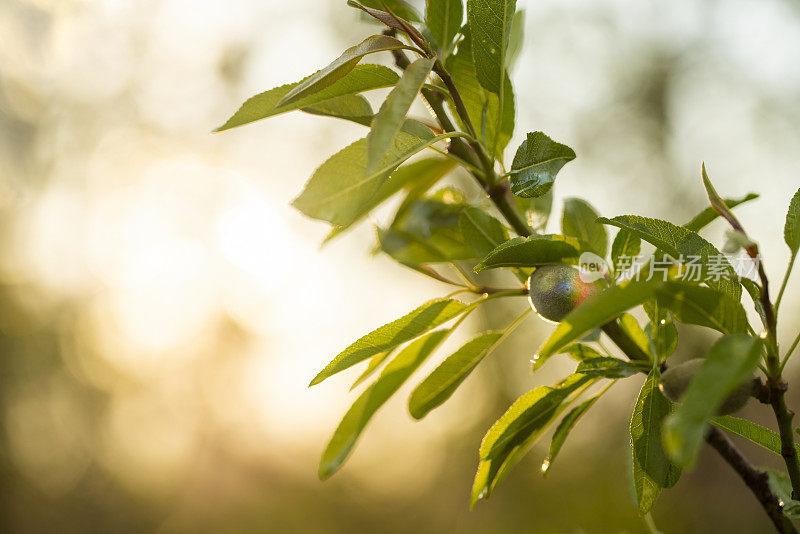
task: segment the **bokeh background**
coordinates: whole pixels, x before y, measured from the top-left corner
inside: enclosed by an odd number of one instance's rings
[[[295,113],[222,134],[210,135],[248,96],[307,75],[377,29],[338,0],[0,0],[0,500],[0,531],[17,533],[364,532],[644,532],[630,501],[624,474],[628,418],[641,378],[632,378],[614,387],[576,428],[546,480],[538,471],[549,440],[537,446],[490,500],[468,511],[468,496],[483,430],[522,392],[567,373],[570,363],[556,360],[533,376],[527,362],[552,326],[531,318],[474,374],[448,404],[417,424],[405,413],[405,388],[373,421],[346,467],[325,484],[316,479],[317,458],[355,394],[347,390],[358,369],[308,390],[305,386],[317,370],[354,338],[449,290],[380,256],[371,257],[374,233],[368,223],[321,249],[326,226],[306,219],[287,205],[325,157],[364,134],[360,126]],[[800,3],[793,0],[688,0],[681,2],[605,0],[519,0],[527,10],[525,48],[513,73],[519,112],[513,150],[527,131],[540,130],[573,147],[580,157],[560,174],[551,229],[556,230],[561,201],[567,196],[585,196],[605,215],[641,213],[682,223],[705,205],[699,168],[704,160],[719,190],[729,197],[756,191],[763,197],[738,211],[762,249],[770,277],[780,281],[788,254],[781,237],[786,205],[800,182]],[[652,515],[663,532],[768,532],[764,514],[726,466],[708,451],[676,488],[665,492]],[[481,328],[503,325],[523,302],[474,314],[455,343]],[[786,344],[798,329],[800,279],[796,276],[785,297],[781,341]],[[685,327],[677,358],[689,357],[711,344],[708,332]],[[757,464],[778,466],[775,457],[742,443]],[[750,405],[744,415],[769,423],[767,409]],[[725,228],[715,223],[705,234],[720,244]],[[791,362],[787,374],[800,380],[798,362]],[[794,387],[789,404],[800,406]]]

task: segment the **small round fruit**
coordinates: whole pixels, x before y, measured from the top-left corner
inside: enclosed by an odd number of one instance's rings
[[[594,284],[581,280],[579,270],[567,265],[555,264],[538,267],[531,275],[528,282],[529,300],[533,309],[543,318],[550,321],[559,322],[575,308],[598,290]]]
[[[697,371],[703,363],[703,359],[693,359],[670,368],[662,374],[659,384],[659,388],[664,395],[673,402],[679,402]],[[747,403],[751,395],[752,387],[752,380],[748,379],[738,386],[724,401],[717,411],[717,415],[727,415],[741,410]]]

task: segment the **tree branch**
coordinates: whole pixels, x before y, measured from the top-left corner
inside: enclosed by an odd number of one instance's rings
[[[740,452],[727,436],[715,427],[711,427],[706,436],[706,442],[719,453],[722,457],[733,469],[757,499],[779,533],[798,533],[791,521],[783,514],[779,499],[769,487],[767,474],[754,466]]]

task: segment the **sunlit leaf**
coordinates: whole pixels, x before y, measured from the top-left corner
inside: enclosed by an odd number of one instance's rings
[[[463,210],[459,220],[459,227],[465,241],[475,252],[480,257],[485,256],[501,244],[508,240],[508,233],[505,227],[496,219],[482,210],[474,207],[468,207]]]
[[[476,337],[468,342],[447,358],[429,375],[421,382],[413,392],[409,400],[409,411],[414,418],[421,419],[430,411],[445,402],[483,359],[488,354],[494,349],[503,337],[503,332],[487,332]]]
[[[505,79],[506,54],[511,32],[512,23],[516,8],[516,0],[467,0],[467,19],[470,27],[473,53],[478,79],[483,87],[492,92],[498,94],[502,92]]]
[[[462,99],[468,115],[479,137],[489,149],[490,153],[501,155],[510,140],[514,130],[515,118],[515,101],[511,82],[507,75],[503,86],[502,115],[499,96],[483,88],[479,82],[476,74],[468,28],[465,37],[458,45],[458,50],[447,58],[445,65]],[[449,100],[453,112],[462,130],[466,130],[466,126]]]
[[[611,258],[616,270],[628,269],[632,267],[633,258],[635,258],[640,254],[641,248],[641,240],[638,236],[620,228],[612,244],[611,251]],[[620,258],[629,258],[624,261]]]
[[[605,227],[601,224],[595,222],[599,215],[589,203],[579,198],[568,198],[564,202],[561,227],[564,234],[575,237],[588,244],[593,252],[604,258],[608,251],[607,235]]]
[[[553,234],[551,235],[536,235],[526,238],[518,237],[505,242],[493,250],[474,268],[475,272],[502,267],[530,267],[552,263],[575,263],[579,256],[579,243],[574,238]]]
[[[552,465],[565,442],[570,432],[582,417],[596,402],[605,391],[605,390],[584,401],[574,408],[564,416],[557,426],[552,438],[549,453],[542,465],[542,470],[545,474],[548,473]]]
[[[509,446],[522,441],[531,433],[541,428],[552,419],[555,411],[571,392],[591,379],[587,376],[575,375],[575,378],[568,387],[563,386],[559,387],[540,386],[530,391],[516,400],[508,409],[492,426],[483,438],[479,451],[481,459],[492,459],[504,452]]]
[[[649,374],[641,390],[632,414],[630,424],[630,432],[632,448],[633,483],[635,489],[639,513],[643,515],[649,512],[666,483],[670,468],[670,462],[662,446],[661,434],[663,421],[670,414],[671,404],[658,389],[659,373],[657,369],[653,369]]]
[[[424,304],[401,318],[380,327],[359,339],[341,352],[311,381],[310,385],[318,384],[327,378],[360,362],[377,354],[391,349],[405,342],[412,340],[451,319],[473,308],[476,304],[465,304],[455,299],[434,299]]]
[[[511,32],[506,54],[506,68],[510,70],[514,68],[515,64],[524,44],[525,24],[525,9],[519,9],[515,14],[512,23]]]
[[[366,55],[377,52],[411,48],[402,42],[392,37],[384,35],[373,35],[358,44],[348,49],[329,65],[307,78],[283,96],[277,103],[276,107],[286,106],[299,101],[332,85],[353,70],[361,59]]]
[[[373,120],[370,131],[367,137],[367,173],[374,172],[380,165],[390,148],[393,141],[399,132],[404,122],[407,113],[429,74],[433,65],[433,60],[423,58],[415,61],[406,68],[399,82],[391,91]]]
[[[619,319],[620,326],[623,330],[640,349],[646,354],[651,354],[650,340],[645,332],[641,327],[636,319],[631,314],[623,313]]]
[[[723,333],[743,333],[747,331],[747,320],[745,311],[740,302],[731,298],[726,294],[711,288],[676,281],[664,283],[657,291],[658,303],[673,315],[680,322],[708,327]]]
[[[307,183],[301,194],[293,201],[292,205],[309,217],[327,221],[336,226],[348,226],[357,220],[373,207],[371,201],[397,167],[413,155],[430,146],[442,138],[436,137],[425,127],[414,121],[406,121],[405,126],[396,136],[392,145],[375,171],[369,173],[366,168],[367,148],[367,139],[360,139],[332,156],[317,169]]]
[[[516,195],[522,197],[537,197],[545,194],[551,189],[558,173],[565,164],[576,157],[575,152],[567,146],[556,142],[541,132],[528,133],[526,139],[517,150],[513,161],[509,179],[512,192]]]
[[[376,354],[370,358],[367,367],[357,379],[353,383],[350,388],[351,391],[369,378],[391,355],[394,349]]]
[[[762,346],[761,340],[740,334],[724,336],[714,344],[692,380],[674,414],[669,417],[665,423],[663,439],[666,450],[675,463],[685,466],[692,463],[702,443],[708,422],[730,393],[751,376],[760,359]]]
[[[292,90],[304,82],[284,85],[256,95],[247,100],[226,123],[214,131],[219,132],[290,111],[318,106],[327,101],[369,90],[392,86],[396,84],[399,78],[395,72],[385,66],[365,64],[357,66],[345,76],[326,88],[312,95],[290,104],[277,106],[278,102]]]
[[[332,475],[344,462],[354,447],[358,438],[375,412],[391,397],[448,335],[449,330],[440,330],[431,333],[409,344],[386,366],[377,380],[359,396],[340,422],[322,456],[319,468],[319,478],[324,479]]]
[[[741,288],[737,280],[737,276],[727,259],[710,243],[696,233],[666,221],[633,215],[623,215],[609,219],[600,217],[597,221],[624,229],[638,236],[642,239],[654,245],[677,260],[686,262],[692,258],[696,258],[700,267],[699,271],[700,281],[706,282],[709,286],[717,288],[725,292],[737,301],[741,298]]]

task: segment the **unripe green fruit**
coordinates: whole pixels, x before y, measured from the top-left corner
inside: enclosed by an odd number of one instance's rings
[[[594,284],[581,280],[579,270],[567,265],[554,264],[538,267],[531,275],[528,282],[529,300],[533,309],[543,318],[550,321],[559,322],[575,308],[598,290]]]
[[[697,371],[703,363],[703,359],[693,359],[670,368],[662,374],[659,384],[659,388],[664,395],[673,402],[679,402]],[[752,380],[748,379],[738,386],[724,401],[717,411],[717,415],[725,415],[737,412],[745,406],[751,396],[752,386]]]

